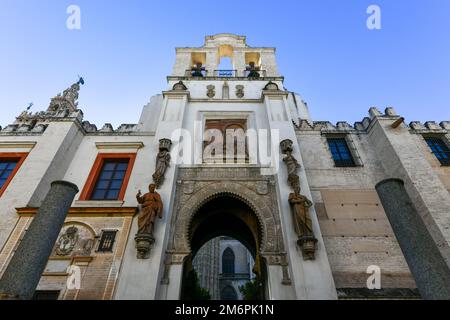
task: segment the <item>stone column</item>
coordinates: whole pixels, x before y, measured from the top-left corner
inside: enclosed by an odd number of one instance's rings
[[[78,190],[77,186],[69,182],[63,181],[56,181],[51,184],[51,188],[25,234],[0,281],[0,299],[20,299],[27,300],[32,298],[61,229],[63,225],[68,211]]]
[[[450,299],[450,271],[445,261],[413,204],[405,188],[402,180],[398,179],[388,179],[382,181],[376,185],[376,189],[403,253],[417,284],[420,293],[423,299],[431,300],[442,299]]]

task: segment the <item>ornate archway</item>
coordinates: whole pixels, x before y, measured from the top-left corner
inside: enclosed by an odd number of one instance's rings
[[[201,209],[216,199],[225,197],[241,203],[249,209],[247,216],[241,212],[236,217],[251,230],[255,240],[257,252],[266,265],[278,265],[282,267],[283,274],[282,285],[290,284],[289,274],[277,200],[274,176],[260,176],[260,169],[255,167],[237,167],[217,168],[206,167],[202,168],[179,168],[177,187],[171,220],[170,235],[167,247],[165,262],[166,269],[161,283],[169,283],[168,275],[170,266],[176,264],[184,264],[198,249],[198,243],[192,230],[207,218],[197,216]],[[211,237],[213,233],[205,236],[206,238]],[[245,245],[246,239],[241,239],[243,243]],[[247,246],[251,249],[252,245]]]

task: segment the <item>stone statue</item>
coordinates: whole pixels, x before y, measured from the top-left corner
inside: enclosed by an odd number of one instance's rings
[[[288,170],[288,176],[295,175],[297,175],[297,170],[301,167],[297,160],[292,155],[292,151],[288,150],[286,151],[286,155],[283,159],[283,161],[286,165]]]
[[[314,260],[315,247],[317,242],[317,240],[314,235],[311,217],[309,212],[309,208],[313,205],[311,201],[305,196],[300,194],[300,188],[298,187],[294,193],[289,194],[289,203],[290,203],[295,232],[296,232],[299,237],[297,243],[302,249],[304,260]]]
[[[292,156],[292,150],[287,150],[285,151],[286,155],[283,159],[283,161],[286,165],[288,173],[288,182],[291,187],[295,190],[300,187],[300,180],[297,171],[301,167],[296,158]]]
[[[148,259],[150,252],[155,241],[153,234],[155,220],[157,215],[162,220],[163,208],[163,204],[160,195],[155,190],[157,185],[153,184],[149,184],[149,193],[142,195],[140,189],[136,196],[138,203],[142,205],[141,209],[138,216],[138,231],[135,237],[136,246],[138,259]]]
[[[288,173],[288,182],[294,191],[295,192],[289,194],[288,200],[291,208],[293,222],[295,231],[298,236],[297,243],[302,250],[304,260],[314,260],[317,240],[314,235],[311,217],[309,211],[313,204],[308,198],[300,193],[301,192],[300,179],[296,171],[301,167],[297,160],[292,155],[293,147],[293,141],[286,139],[280,142],[280,146],[283,153],[287,156],[283,157],[283,161],[286,165]]]
[[[161,139],[160,142],[159,151],[156,158],[156,166],[154,174],[152,175],[154,183],[155,183],[157,188],[161,186],[164,180],[164,176],[167,169],[170,165],[171,156],[170,153],[170,149],[172,142],[168,139]]]
[[[308,198],[296,192],[289,195],[289,202],[291,206],[293,215],[294,223],[294,227],[297,234],[300,237],[313,235],[312,222],[309,213],[309,209],[312,205],[312,202]]]
[[[136,196],[138,203],[142,205],[141,211],[138,217],[138,234],[147,234],[152,235],[153,233],[154,222],[157,215],[161,220],[163,209],[163,204],[160,196],[155,190],[157,185],[153,184],[149,184],[149,192],[142,196],[140,189]]]

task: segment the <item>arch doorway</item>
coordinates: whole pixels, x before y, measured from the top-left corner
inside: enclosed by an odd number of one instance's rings
[[[260,249],[262,240],[261,225],[256,214],[250,206],[236,196],[230,194],[225,193],[217,195],[202,205],[193,215],[189,224],[188,238],[191,253],[185,259],[183,265],[183,272],[181,292],[181,298],[186,300],[196,299],[195,277],[192,262],[197,253],[204,244],[213,239],[219,237],[228,237],[236,239],[243,244],[252,255],[254,263],[252,270],[256,276],[254,283],[256,288],[253,292],[252,299],[263,300],[267,298],[267,272],[265,259],[261,255]],[[227,297],[232,297],[230,289],[225,292]]]

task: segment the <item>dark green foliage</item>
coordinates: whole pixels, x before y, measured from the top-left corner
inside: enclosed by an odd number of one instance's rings
[[[240,292],[242,293],[244,301],[245,300],[263,300],[261,284],[255,279],[253,280],[248,282],[244,285],[239,287]]]
[[[187,276],[185,280],[184,292],[183,297],[184,300],[211,300],[211,297],[209,291],[201,287],[200,288],[200,284],[197,273],[194,269],[192,269]]]

